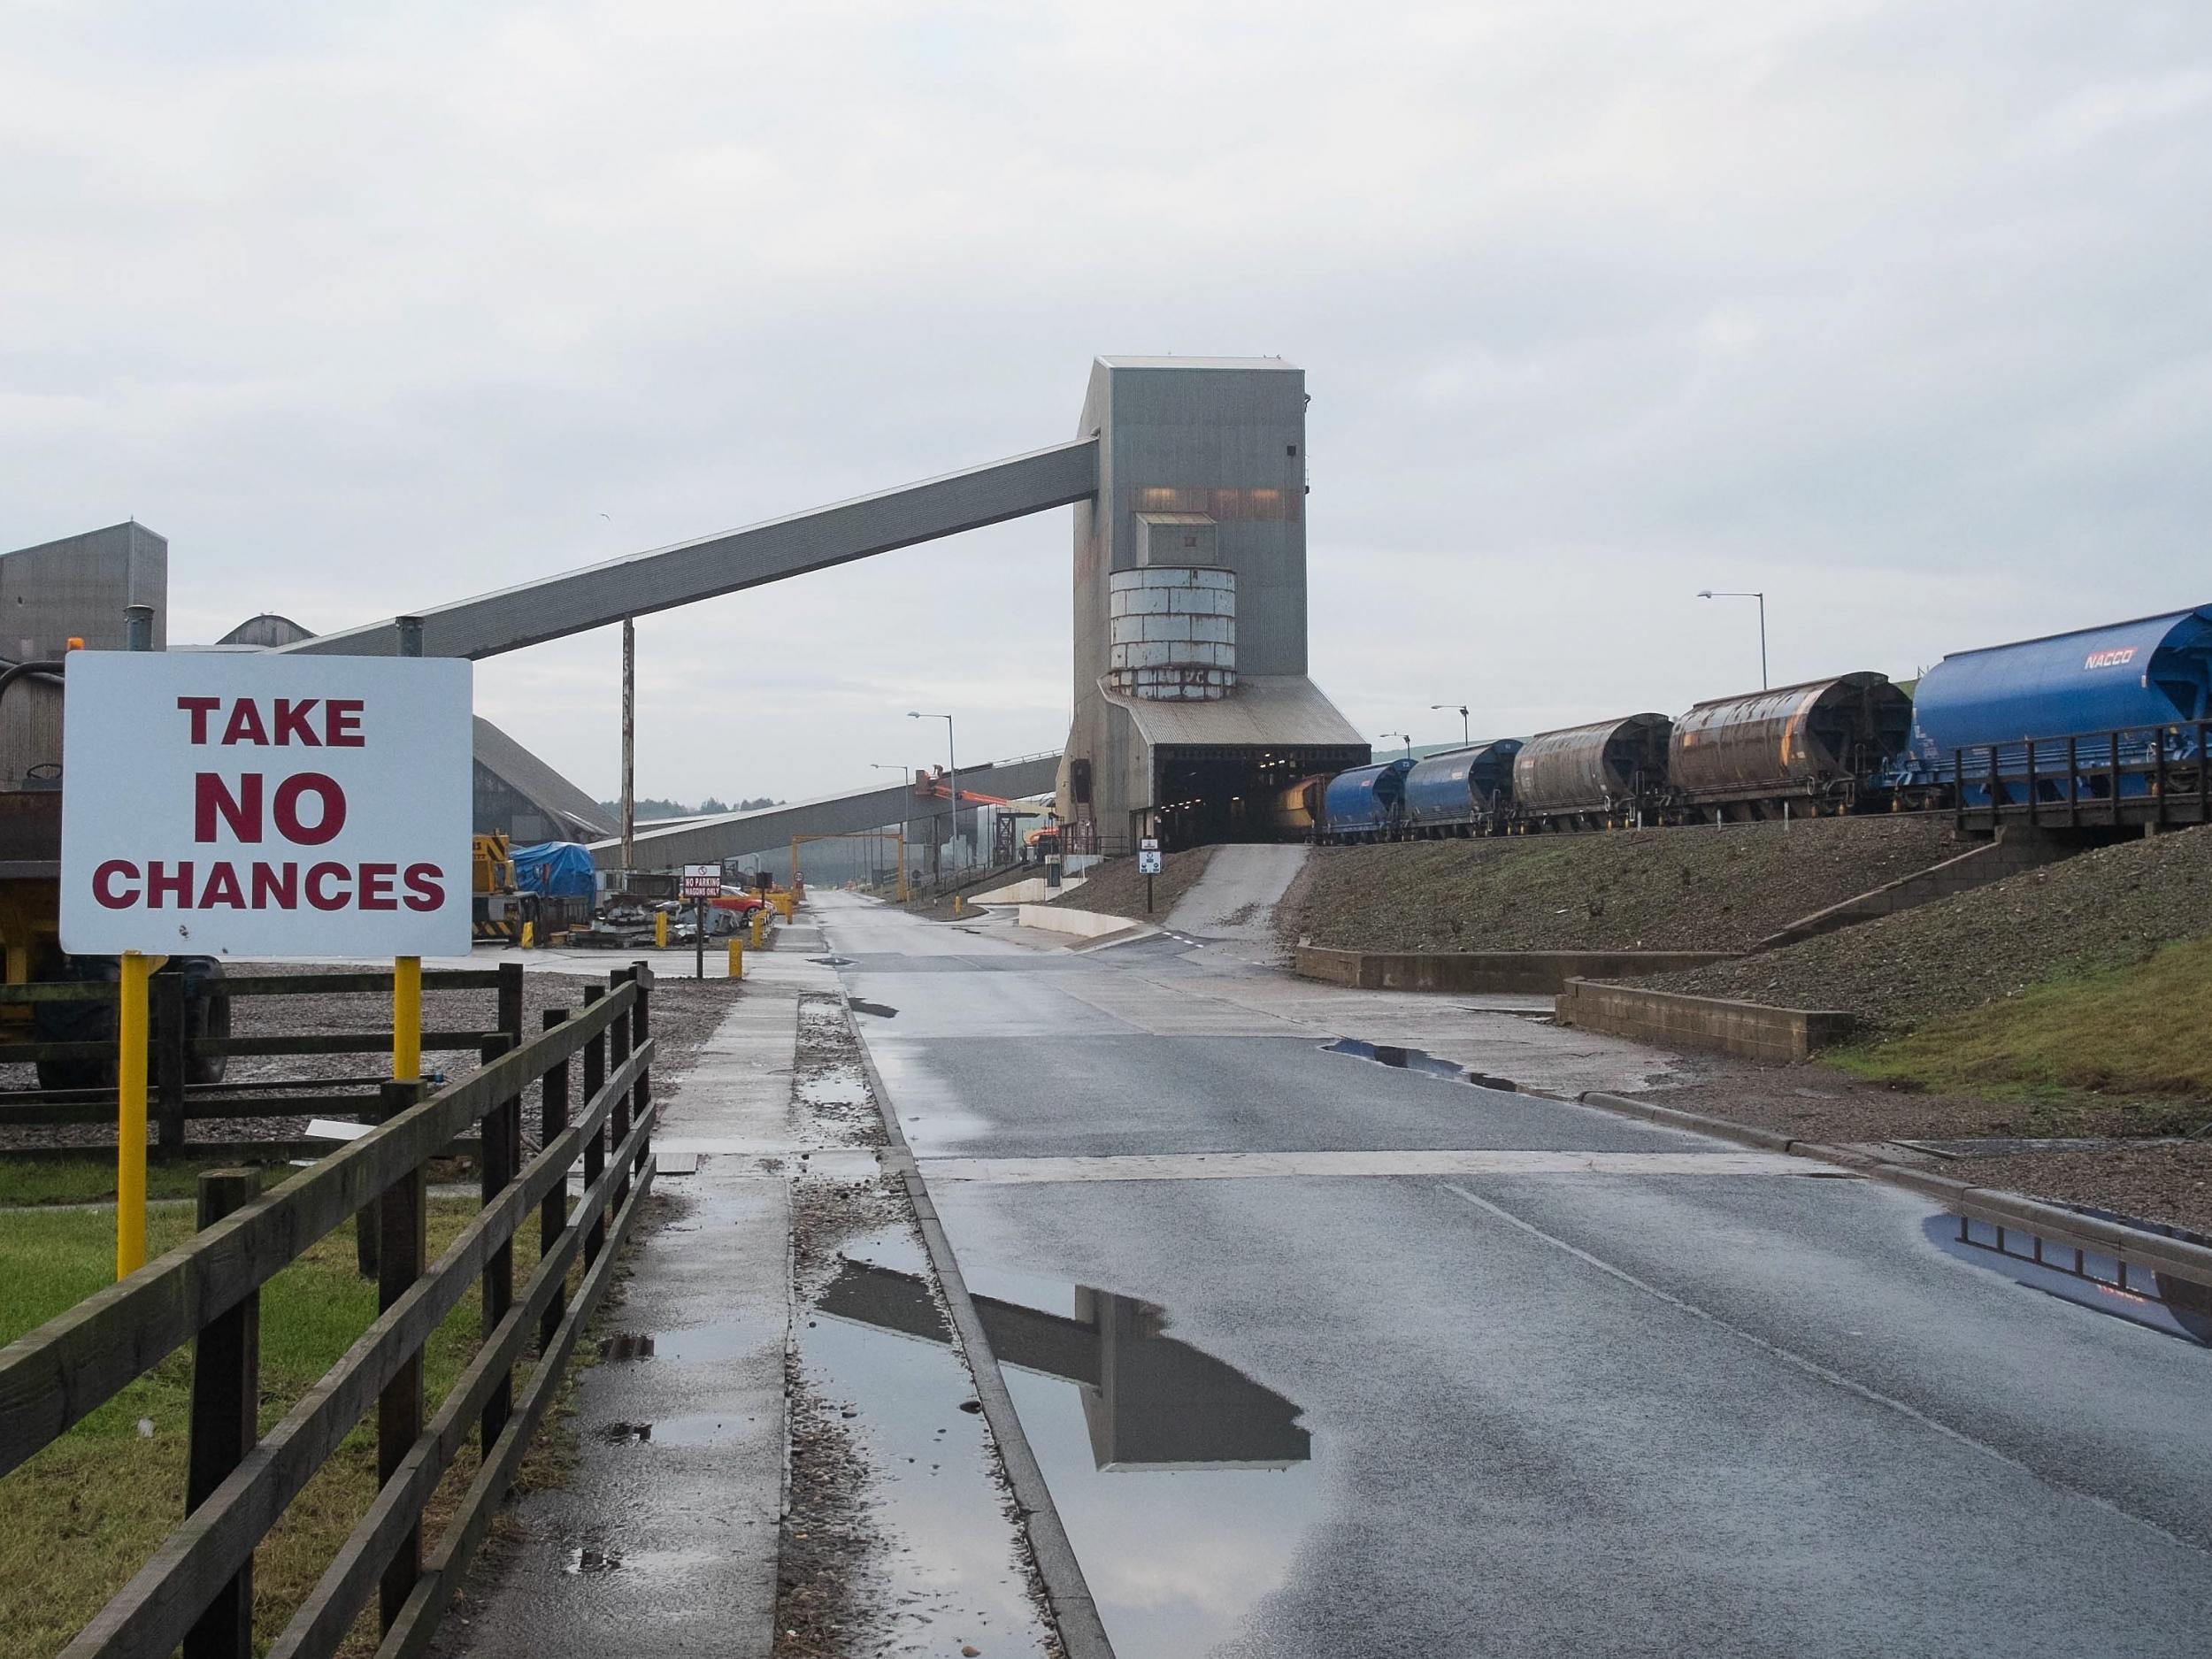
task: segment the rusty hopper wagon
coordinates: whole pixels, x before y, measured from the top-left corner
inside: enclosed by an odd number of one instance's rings
[[[1724,818],[1782,818],[1786,807],[1803,816],[1847,812],[1861,807],[1861,795],[1905,751],[1912,731],[1913,701],[1880,672],[1852,672],[1837,677],[1700,703],[1674,722],[1668,753],[1667,781],[1677,807]]]

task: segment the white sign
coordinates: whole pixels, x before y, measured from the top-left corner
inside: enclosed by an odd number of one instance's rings
[[[681,877],[681,896],[687,898],[712,898],[720,896],[723,886],[721,869],[719,864],[684,865]]]
[[[70,953],[155,952],[219,956],[311,956],[359,959],[469,954],[472,931],[472,665],[465,660],[196,653],[76,652],[67,661],[65,706],[61,943]]]
[[[1139,841],[1139,848],[1141,851],[1158,851],[1160,843],[1156,838],[1149,837],[1141,837]]]
[[[1139,872],[1148,876],[1160,874],[1162,871],[1162,853],[1156,848],[1139,851]]]

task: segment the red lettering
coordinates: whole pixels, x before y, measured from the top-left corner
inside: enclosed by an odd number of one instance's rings
[[[365,746],[359,723],[364,703],[362,699],[330,699],[326,702],[325,741],[327,746],[357,748]]]
[[[235,909],[244,909],[245,902],[234,865],[227,862],[218,862],[212,865],[199,900],[199,909],[208,909],[221,906]]]
[[[328,775],[304,772],[288,778],[276,787],[273,809],[278,829],[287,839],[299,845],[312,846],[327,843],[342,831],[347,818],[347,805],[342,787]],[[312,827],[303,823],[299,815],[300,796],[312,791],[320,802],[319,821]]]
[[[204,745],[207,741],[208,715],[219,705],[219,698],[186,696],[178,698],[178,707],[188,713],[191,731],[190,741],[196,745]]]
[[[349,872],[345,865],[334,863],[324,863],[312,865],[306,873],[305,881],[306,898],[310,905],[319,910],[328,911],[345,909],[349,896],[342,890],[334,895],[326,890],[326,883],[334,879],[342,882]]]
[[[233,797],[219,774],[203,772],[195,776],[195,841],[201,843],[212,842],[217,839],[217,818],[220,817],[238,841],[256,844],[261,841],[263,805],[263,776],[257,773],[241,774],[238,796]]]
[[[405,901],[408,909],[420,912],[433,911],[443,906],[445,896],[441,879],[442,872],[438,865],[425,863],[411,865],[405,872],[404,880],[409,894]]]
[[[392,887],[398,866],[388,864],[363,864],[359,869],[358,908],[363,910],[390,911],[397,908]]]
[[[296,702],[287,697],[275,700],[275,741],[278,746],[288,746],[295,739],[303,746],[319,746],[320,741],[307,722],[307,717],[319,700],[316,698],[307,698]]]
[[[179,900],[180,908],[191,909],[193,885],[193,864],[188,861],[178,864],[173,872],[169,872],[163,861],[156,860],[148,864],[146,879],[146,902],[149,909],[161,910],[165,895]]]
[[[257,910],[273,908],[288,910],[297,909],[298,865],[290,863],[276,865],[256,862],[251,870],[251,908]]]
[[[110,860],[99,864],[93,876],[92,889],[96,902],[107,909],[125,909],[137,902],[138,895],[135,889],[118,894],[113,888],[114,880],[135,881],[139,874],[135,864],[122,860]]]
[[[227,747],[243,742],[266,747],[269,741],[257,708],[251,699],[242,698],[235,702],[220,742]]]

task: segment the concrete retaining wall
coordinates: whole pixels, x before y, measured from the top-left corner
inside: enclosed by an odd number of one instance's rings
[[[1855,1022],[1847,1011],[1783,1009],[1745,1002],[1611,985],[1576,978],[1568,981],[1556,1001],[1556,1016],[1561,1024],[1669,1047],[1721,1052],[1768,1062],[1796,1062],[1849,1037]]]
[[[1559,994],[1573,978],[1635,977],[1685,970],[1734,957],[1735,952],[1598,950],[1383,953],[1299,946],[1294,954],[1294,971],[1302,977],[1359,988],[1462,993]]]
[[[1055,893],[1069,891],[1085,885],[1082,878],[1064,879],[1060,888],[1053,889],[1045,878],[1039,875],[986,892],[966,896],[967,904],[1019,903],[1041,902],[1053,896]]]
[[[1018,908],[1018,922],[1022,926],[1094,938],[1138,926],[1128,918],[1054,906],[1024,903]]]
[[[1918,907],[2062,859],[2079,847],[2037,834],[2006,829],[1991,842],[1798,920],[1753,946],[1755,953],[1773,949],[1887,914]]]

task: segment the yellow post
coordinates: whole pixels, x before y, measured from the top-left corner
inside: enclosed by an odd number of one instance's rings
[[[757,907],[750,914],[751,942],[757,948],[764,943],[768,911],[764,907]]]
[[[668,941],[668,916],[666,911],[657,910],[655,916],[655,941],[657,949],[666,949]]]
[[[421,1077],[420,1053],[421,1030],[421,958],[403,956],[395,960],[393,998],[393,1076],[396,1081],[415,1081]]]
[[[522,924],[520,941],[520,948],[524,949],[533,949],[534,942],[534,923],[526,919]]]
[[[133,950],[120,958],[118,1087],[119,1119],[116,1276],[120,1280],[144,1265],[146,1251],[146,1174],[148,1115],[147,1069],[149,1017],[148,979],[158,959]]]
[[[743,976],[744,944],[741,935],[733,933],[727,942],[727,965],[728,976],[733,979],[741,979]]]
[[[963,895],[956,894],[954,897],[954,915],[958,917],[964,914],[964,900]]]

